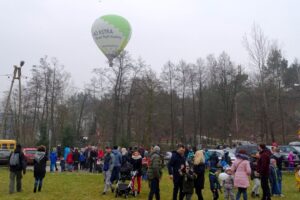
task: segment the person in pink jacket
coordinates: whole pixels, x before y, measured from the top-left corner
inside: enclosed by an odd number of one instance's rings
[[[249,180],[249,176],[251,175],[251,171],[249,159],[247,155],[246,156],[246,151],[242,150],[240,150],[236,155],[236,159],[232,165],[231,170],[232,168],[232,172],[234,172],[234,186],[239,189],[236,195],[236,200],[239,200],[241,195],[242,193],[243,195],[243,199],[246,200],[247,200],[247,189],[250,185]]]
[[[288,158],[289,166],[289,170],[291,173],[294,169],[294,157],[295,157],[292,151],[290,153],[289,151]]]

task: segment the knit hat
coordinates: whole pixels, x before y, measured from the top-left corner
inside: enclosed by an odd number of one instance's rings
[[[158,146],[154,146],[153,151],[159,153],[160,151],[160,147]]]

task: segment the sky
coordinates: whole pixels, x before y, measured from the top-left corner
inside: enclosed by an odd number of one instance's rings
[[[183,59],[189,62],[195,62],[197,58],[204,57],[212,53],[217,56],[223,51],[227,52],[236,64],[241,64],[246,68],[251,70],[247,53],[242,43],[245,34],[250,33],[252,25],[256,22],[271,40],[276,40],[285,57],[291,62],[296,58],[300,58],[300,1],[296,0],[150,0],[25,0],[0,0],[0,100],[4,96],[3,92],[8,90],[11,80],[2,74],[12,74],[13,66],[24,60],[23,75],[30,76],[31,67],[38,64],[40,58],[44,56],[55,57],[65,66],[65,70],[70,72],[72,85],[80,87],[89,82],[93,75],[91,71],[95,68],[107,65],[106,59],[94,42],[91,35],[91,27],[96,18],[110,13],[120,15],[128,20],[132,28],[132,36],[126,48],[134,59],[140,57],[154,70],[159,72],[163,65],[169,60],[176,62]]]

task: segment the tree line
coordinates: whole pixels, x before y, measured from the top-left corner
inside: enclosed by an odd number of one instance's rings
[[[264,34],[259,26],[254,25],[250,34],[244,37],[243,44],[249,55],[251,70],[246,70],[246,66],[236,64],[225,51],[218,55],[211,54],[205,57],[201,57],[192,63],[182,60],[177,63],[168,60],[159,73],[152,70],[142,58],[134,59],[126,51],[116,58],[112,67],[100,67],[93,70],[93,76],[90,82],[83,89],[71,87],[70,76],[56,58],[42,57],[38,65],[32,67],[30,78],[22,88],[23,92],[22,135],[18,135],[18,97],[14,91],[9,111],[11,116],[8,124],[3,132],[3,138],[15,138],[25,144],[30,145],[42,144],[79,146],[89,143],[96,145],[118,144],[123,145],[140,145],[147,146],[157,143],[170,146],[180,142],[193,145],[219,143],[232,144],[238,140],[244,140],[270,143],[274,141],[284,143],[296,139],[300,118],[300,63],[295,59],[290,63],[284,56],[281,49]]]

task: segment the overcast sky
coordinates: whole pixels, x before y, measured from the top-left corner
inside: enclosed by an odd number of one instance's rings
[[[61,64],[65,65],[65,70],[71,73],[73,83],[80,88],[92,78],[92,69],[106,64],[106,59],[94,43],[91,34],[91,26],[95,19],[106,14],[116,14],[125,17],[130,23],[132,27],[132,33],[131,40],[126,48],[135,59],[140,56],[156,71],[160,71],[161,67],[169,60],[176,62],[180,59],[184,59],[189,62],[193,62],[200,57],[205,57],[211,53],[218,55],[223,51],[227,52],[236,64],[241,64],[247,67],[249,62],[246,52],[242,44],[242,37],[249,32],[254,22],[258,24],[271,39],[276,39],[283,50],[285,56],[291,63],[296,57],[300,58],[300,11],[300,1],[296,0],[0,0],[0,75],[13,73],[12,66],[21,60],[25,60],[24,75],[30,75],[31,66],[38,63],[40,58],[44,56],[57,57]],[[4,76],[0,76],[0,99],[4,90],[8,90],[11,79]]]

